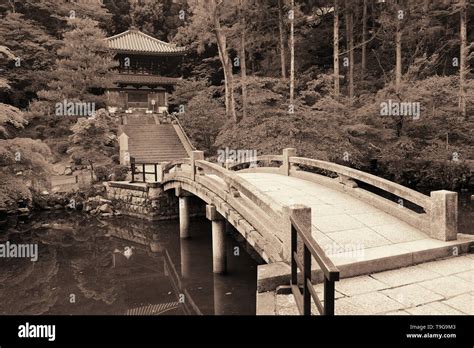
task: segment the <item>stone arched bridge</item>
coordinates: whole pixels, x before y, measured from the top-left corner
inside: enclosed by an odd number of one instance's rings
[[[395,183],[361,171],[333,163],[313,159],[298,157],[294,148],[284,150],[282,155],[270,155],[260,156],[251,162],[231,164],[226,167],[204,160],[203,151],[193,151],[190,158],[152,165],[156,168],[153,180],[164,190],[174,190],[179,199],[181,237],[187,237],[189,222],[188,197],[194,195],[207,203],[206,215],[213,223],[214,272],[225,272],[225,256],[222,251],[224,221],[228,221],[267,263],[259,271],[259,291],[270,290],[281,284],[289,282],[291,272],[290,265],[302,269],[304,265],[292,260],[292,229],[305,230],[307,244],[313,260],[312,274],[313,280],[327,278],[347,277],[401,267],[467,252],[472,240],[471,236],[457,234],[457,193],[443,190],[433,192],[428,196]]]
[[[237,229],[267,262],[289,261],[289,217],[292,205],[304,205],[311,208],[313,238],[322,246],[332,247],[333,252],[348,244],[362,244],[365,250],[381,247],[391,255],[399,249],[414,250],[414,241],[424,240],[432,246],[442,246],[444,242],[457,240],[457,193],[448,191],[434,191],[428,196],[395,183],[367,173],[333,163],[298,157],[294,149],[285,149],[282,155],[260,156],[252,162],[234,164],[225,168],[205,160],[201,151],[193,151],[191,158],[162,164],[159,168],[159,179],[165,190],[176,189],[178,196],[195,195],[214,207],[217,212]],[[369,190],[359,187],[361,183],[374,188]],[[378,195],[380,191],[388,194]],[[397,198],[388,199],[390,195]]]

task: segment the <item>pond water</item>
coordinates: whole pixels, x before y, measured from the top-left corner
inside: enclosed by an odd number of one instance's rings
[[[239,243],[231,235],[227,236],[228,275],[214,275],[212,271],[212,247],[210,222],[203,218],[192,219],[190,239],[180,240],[178,221],[158,222],[153,223],[126,217],[115,217],[111,219],[100,219],[79,213],[61,211],[37,214],[25,222],[10,219],[7,225],[0,226],[0,243],[27,244],[38,245],[38,260],[34,263],[28,258],[0,258],[0,314],[55,314],[170,315],[183,314],[254,315],[256,311],[256,293],[257,261],[247,253],[248,246]],[[470,197],[472,192],[459,195],[459,232],[474,234],[474,202]]]
[[[225,314],[254,315],[256,302],[256,280],[257,262],[246,252],[246,248],[229,235],[227,242],[228,275],[214,275],[212,270],[211,224],[203,218],[191,219],[191,238],[184,240],[179,239],[179,225],[177,221],[149,223],[145,221],[123,217],[102,220],[86,215],[63,211],[58,213],[43,213],[24,223],[11,222],[0,231],[0,243],[38,244],[38,260],[34,262],[27,258],[0,258],[0,314],[107,314],[120,315]]]
[[[458,198],[458,233],[474,234],[474,197],[472,200],[470,196],[474,196],[474,192],[465,192],[460,194]]]

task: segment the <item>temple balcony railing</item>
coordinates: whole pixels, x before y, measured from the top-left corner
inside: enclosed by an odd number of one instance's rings
[[[115,73],[124,74],[143,75],[161,75],[161,71],[158,69],[149,69],[141,67],[132,67],[128,68],[118,68]]]

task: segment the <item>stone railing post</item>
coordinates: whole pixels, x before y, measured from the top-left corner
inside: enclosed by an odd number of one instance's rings
[[[458,194],[455,192],[444,190],[430,192],[430,195],[432,203],[431,210],[431,218],[430,237],[440,240],[446,241],[455,240],[457,239],[458,202]]]
[[[195,163],[195,161],[200,160],[204,160],[204,155],[203,151],[192,151],[191,154],[191,177],[194,182],[195,178],[195,177],[197,173],[197,169]]]
[[[290,170],[291,166],[290,163],[289,158],[292,157],[296,156],[296,149],[294,148],[285,148],[283,151],[283,160],[281,169],[283,175],[288,176],[290,175]]]
[[[158,183],[162,183],[164,180],[165,174],[166,174],[164,169],[165,169],[167,165],[169,165],[170,162],[163,162],[157,165],[157,181]]]
[[[129,137],[124,133],[122,133],[118,138],[119,142],[120,156],[119,160],[121,165],[128,165],[130,164],[129,143]]]
[[[303,226],[308,223],[311,227],[311,208],[304,205],[298,204],[288,206],[283,206],[282,212],[283,216],[283,233],[282,237],[283,241],[283,250],[282,257],[285,262],[291,262],[291,234],[292,226],[290,218],[291,215],[294,214],[300,218],[303,223]],[[298,247],[298,251],[300,249],[300,245],[302,242],[300,239]]]

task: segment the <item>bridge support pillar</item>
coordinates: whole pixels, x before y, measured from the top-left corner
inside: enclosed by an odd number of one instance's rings
[[[189,203],[189,194],[187,194],[180,188],[176,188],[176,195],[179,199],[179,211],[180,233],[180,238],[187,238],[190,236],[189,229],[190,222]]]
[[[215,206],[211,205],[206,205],[206,216],[212,223],[212,240],[213,262],[213,272],[218,274],[222,274],[226,273],[227,269],[226,246],[225,219],[216,211]]]
[[[179,197],[179,210],[180,232],[180,237],[183,238],[187,238],[190,236],[189,231],[189,223],[190,219],[189,210],[189,197],[185,196],[181,197]]]

